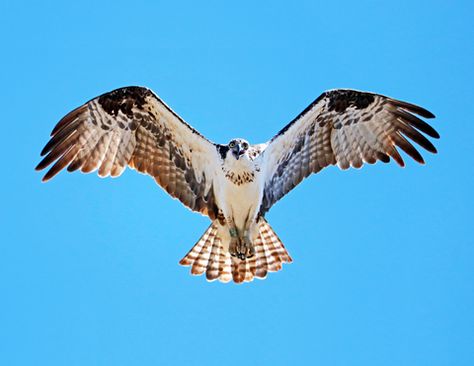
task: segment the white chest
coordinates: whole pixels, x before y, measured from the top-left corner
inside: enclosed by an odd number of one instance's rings
[[[255,218],[259,210],[263,194],[264,182],[258,166],[253,165],[251,166],[242,164],[242,167],[236,166],[229,168],[223,167],[216,178],[215,194],[218,207],[223,211],[225,217],[233,219],[237,227],[243,228],[246,222]]]

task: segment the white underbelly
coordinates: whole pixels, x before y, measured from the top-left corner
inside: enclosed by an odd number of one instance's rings
[[[263,187],[261,187],[258,177],[252,182],[237,185],[229,181],[227,178],[223,177],[224,178],[220,181],[219,190],[216,194],[217,205],[223,212],[226,218],[233,218],[235,224],[239,229],[243,229],[247,221],[255,219],[259,209],[263,192]]]

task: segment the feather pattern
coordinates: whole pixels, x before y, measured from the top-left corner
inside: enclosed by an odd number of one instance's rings
[[[212,186],[213,172],[211,167],[218,165],[218,153],[215,145],[206,139],[184,121],[158,98],[151,90],[140,87],[126,87],[107,93],[95,98],[66,115],[53,130],[51,138],[44,148],[41,154],[45,156],[35,169],[40,170],[53,164],[42,180],[49,180],[66,167],[68,171],[80,170],[85,173],[98,170],[98,174],[102,177],[110,176],[115,177],[121,175],[127,166],[149,175],[173,197],[178,199],[189,208],[214,218],[216,209]]]
[[[359,168],[365,163],[372,164],[379,160],[387,164],[392,157],[400,166],[404,166],[404,162],[396,147],[401,149],[416,161],[423,164],[424,160],[419,152],[409,141],[410,139],[431,153],[436,153],[436,148],[422,133],[434,138],[439,138],[439,134],[428,124],[414,114],[427,118],[435,118],[432,113],[418,106],[390,98],[382,95],[352,90],[339,89],[326,92],[319,97],[265,145],[262,156],[266,170],[266,179],[260,213],[263,214],[269,210],[271,206],[311,173],[316,173],[329,165],[338,165],[340,169]]]
[[[258,232],[257,237],[254,242],[255,248],[255,256],[242,260],[230,255],[229,251],[224,249],[221,239],[218,234],[219,224],[217,220],[212,223],[200,239],[179,263],[184,266],[190,266],[192,275],[201,275],[206,273],[206,280],[211,281],[218,280],[222,282],[228,282],[232,280],[236,283],[251,282],[254,278],[265,279],[268,272],[275,272],[281,270],[283,263],[291,263],[292,260],[281,241],[272,229],[265,219],[261,218],[258,224]]]

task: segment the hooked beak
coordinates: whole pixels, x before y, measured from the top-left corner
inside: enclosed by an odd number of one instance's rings
[[[237,159],[235,160],[239,160],[240,156],[242,156],[245,152],[245,150],[243,149],[241,149],[240,145],[238,145],[232,150],[234,157]]]

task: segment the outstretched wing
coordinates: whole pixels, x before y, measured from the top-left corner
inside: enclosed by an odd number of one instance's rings
[[[56,126],[52,132],[50,140],[41,152],[42,156],[46,155],[35,169],[40,170],[55,162],[44,177],[43,181],[49,180],[65,167],[70,171],[80,170],[85,173],[97,170],[100,177],[121,175],[127,165],[143,173],[151,175],[172,197],[177,198],[190,209],[212,217],[216,214],[212,187],[213,167],[217,166],[218,153],[215,145],[206,139],[184,121],[165,104],[150,89],[139,87],[124,87],[102,95],[93,99],[66,115]]]
[[[267,145],[262,155],[266,168],[266,180],[261,208],[262,213],[268,211],[271,206],[311,173],[315,173],[327,166],[337,164],[342,170],[350,167],[359,168],[365,163],[373,164],[378,160],[387,163],[392,157],[400,166],[404,166],[404,162],[396,148],[397,146],[419,163],[424,163],[422,156],[406,138],[409,138],[430,152],[436,153],[436,148],[420,131],[433,138],[439,138],[438,133],[429,125],[414,115],[416,114],[426,118],[435,118],[432,113],[420,107],[381,95],[351,90],[332,90],[322,94],[298,116],[278,133]]]

